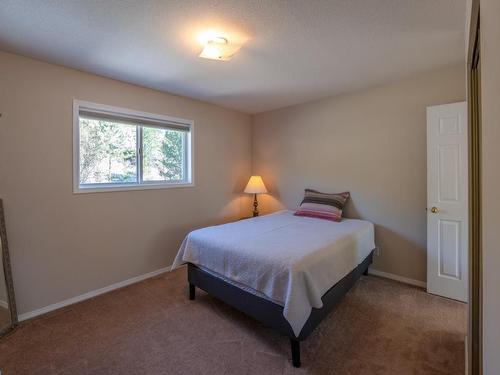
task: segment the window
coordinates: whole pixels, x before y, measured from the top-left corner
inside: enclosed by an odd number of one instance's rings
[[[192,141],[193,125],[192,121],[107,106],[74,100],[74,192],[86,192],[192,186]]]

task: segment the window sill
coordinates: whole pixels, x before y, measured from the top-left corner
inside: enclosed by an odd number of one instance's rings
[[[146,184],[134,185],[117,185],[107,186],[75,187],[73,191],[74,194],[99,193],[126,191],[148,190],[159,189],[182,188],[195,187],[194,183],[144,183]]]

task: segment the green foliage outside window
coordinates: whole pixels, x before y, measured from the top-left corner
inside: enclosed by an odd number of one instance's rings
[[[129,183],[138,182],[137,169],[137,164],[140,159],[137,154],[137,126],[117,123],[103,120],[80,118],[80,184],[109,183]],[[170,129],[143,127],[143,139],[142,143],[143,161],[143,181],[180,181],[184,179],[184,144],[186,133]]]

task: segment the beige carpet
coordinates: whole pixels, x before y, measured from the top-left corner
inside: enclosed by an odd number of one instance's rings
[[[464,339],[466,327],[466,305],[430,295],[419,289],[375,277],[363,277],[344,300],[302,345],[302,369],[292,368],[288,340],[198,290],[196,301],[188,301],[185,270],[179,270],[66,308],[24,324],[13,334],[0,341],[0,367],[4,375],[95,374],[129,374],[140,375],[163,374],[329,374],[337,375],[392,374],[404,375],[433,374],[464,374]]]

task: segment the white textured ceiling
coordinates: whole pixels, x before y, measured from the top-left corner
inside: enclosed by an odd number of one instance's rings
[[[245,0],[139,0],[135,1],[115,0],[0,0],[0,49],[13,52],[156,89],[199,99],[249,113],[256,113],[378,84],[411,74],[460,62],[464,59],[465,0]],[[197,58],[201,48],[197,41],[197,34],[210,29],[218,31],[232,41],[245,42],[242,48],[229,63]]]

